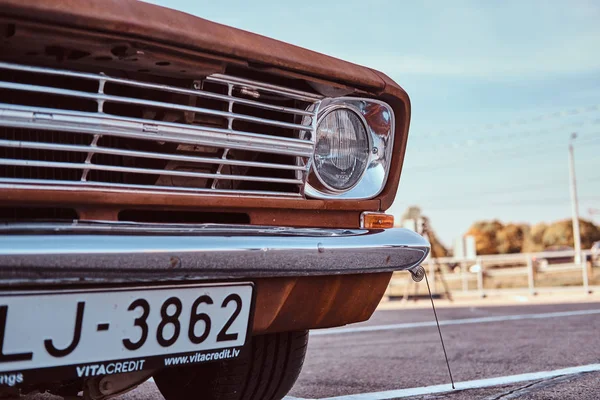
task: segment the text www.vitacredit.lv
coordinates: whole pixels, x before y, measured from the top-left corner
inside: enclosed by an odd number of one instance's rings
[[[192,355],[179,356],[175,357],[168,357],[164,359],[165,366],[179,365],[186,364],[202,362],[216,360],[222,360],[234,358],[238,356],[241,350],[235,349],[226,349],[217,352],[205,353],[200,352]]]

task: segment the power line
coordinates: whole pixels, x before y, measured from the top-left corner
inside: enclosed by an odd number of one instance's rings
[[[556,187],[556,181],[552,182],[548,181],[544,183],[533,185],[529,185],[511,186],[496,190],[491,191],[463,192],[458,193],[454,192],[458,196],[443,196],[443,201],[450,200],[455,200],[461,203],[455,203],[457,204],[463,204],[462,199],[468,198],[470,200],[477,198],[484,198],[491,195],[512,195],[530,192],[530,191],[548,188]],[[588,179],[580,179],[579,182],[586,182],[600,180],[600,177],[595,177]],[[588,201],[594,201],[598,199],[594,197],[587,197]],[[509,204],[514,204],[514,202],[506,202]],[[568,182],[564,182],[566,186]],[[493,204],[487,202],[485,204]]]
[[[460,193],[452,192],[457,196],[451,196],[443,195],[444,204],[443,208],[436,208],[434,205],[434,209],[469,209],[473,208],[472,203],[463,199],[471,200],[483,198],[492,195],[515,195],[545,188],[556,187],[556,181],[546,181],[540,183],[515,186],[509,186],[501,189],[488,191],[476,191],[466,192],[460,191]],[[562,198],[555,198],[531,201],[516,200],[496,202],[485,201],[486,206],[500,207],[505,206],[539,206],[556,206],[557,202],[566,204],[570,199],[561,197]],[[591,182],[600,180],[600,176],[593,176],[595,177],[580,179],[579,182]],[[580,199],[583,201],[600,201],[600,197],[595,197],[587,197]],[[431,199],[427,199],[423,201],[412,202],[416,204],[427,204]],[[447,200],[454,200],[454,202],[446,203]],[[565,180],[564,185],[568,184]],[[481,203],[478,199],[477,203]]]
[[[562,196],[560,197],[556,197],[546,198],[542,197],[538,200],[518,200],[520,199],[501,201],[486,201],[484,205],[489,206],[514,205],[522,205],[561,204],[570,202],[570,198],[567,196]],[[465,194],[464,197],[457,197],[453,198],[443,197],[444,207],[466,206],[464,208],[473,208],[471,204],[483,203],[478,199],[476,198],[476,194]],[[580,201],[591,202],[600,201],[600,197],[596,196],[588,196],[580,198]],[[435,204],[429,199],[422,201],[414,201],[411,203],[420,204]],[[458,201],[446,203],[447,199]],[[513,195],[513,191],[507,194]],[[439,202],[434,203],[438,204]]]
[[[458,148],[472,148],[476,146],[482,146],[499,142],[514,141],[515,138],[521,140],[559,132],[557,127],[545,128],[526,131],[520,131],[503,132],[497,135],[475,135],[475,137],[468,138],[451,144],[451,146]],[[562,130],[568,130],[577,129],[580,133],[586,125],[600,125],[600,118],[592,120],[587,120],[581,123],[564,125],[559,128]],[[423,147],[419,147],[417,151],[424,153],[441,149],[447,149],[449,145],[448,143],[443,143],[437,142],[433,145],[429,144]]]
[[[544,189],[557,186],[555,181],[551,183],[550,182],[534,185],[529,185],[513,186],[505,187],[501,189],[490,191],[477,191],[465,192],[461,191],[458,196],[448,197],[444,196],[444,200],[451,199],[461,199],[465,197],[485,197],[491,195],[513,194],[526,193],[535,190]]]
[[[528,192],[532,190],[536,190],[554,187],[557,185],[557,180],[547,181],[543,183],[532,185],[523,185],[519,186],[507,187],[502,190],[492,191],[479,192],[467,193],[467,195],[477,195],[481,194],[485,195],[492,194],[506,194],[508,190],[511,194],[520,193],[524,193]],[[600,180],[600,177],[592,177],[594,178],[579,179],[580,182],[587,182],[591,181]]]
[[[446,131],[443,130],[419,135],[421,137],[435,137],[443,135],[449,135],[476,130],[477,131],[481,131],[490,130],[503,127],[518,126],[560,118],[592,112],[600,111],[600,104],[594,105],[582,106],[564,110],[543,114],[530,118],[521,118],[495,123],[479,125]]]
[[[502,162],[525,158],[534,158],[543,155],[548,155],[563,147],[565,143],[552,143],[554,146],[543,146],[532,148],[525,148],[526,152],[515,152],[506,154],[507,150],[516,149],[516,147],[498,149],[488,152],[477,152],[474,156],[481,157],[487,157],[486,162],[490,163],[492,158],[496,162]],[[457,156],[464,156],[455,159],[450,162],[441,164],[420,164],[414,165],[406,164],[405,170],[430,172],[442,169],[459,168],[465,168],[465,163],[474,163],[473,158],[467,158],[462,154],[458,153]],[[586,145],[589,147],[600,144],[600,138],[591,138],[587,140],[582,140],[577,144]]]
[[[503,207],[507,206],[514,207],[524,207],[531,206],[540,207],[557,206],[564,205],[568,206],[570,199],[567,197],[563,197],[559,198],[546,198],[534,201],[520,201],[518,200],[502,202],[486,202],[485,207]],[[433,207],[427,206],[427,203],[417,202],[412,202],[410,203],[418,205],[425,210],[462,210],[467,209],[472,210],[475,208],[473,204],[465,203],[465,202],[450,204],[446,204],[442,206],[438,206],[434,205]],[[580,201],[600,201],[600,197],[588,197],[580,199]]]

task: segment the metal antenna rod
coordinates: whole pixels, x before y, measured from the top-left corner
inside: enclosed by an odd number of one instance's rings
[[[443,339],[441,330],[434,303],[433,298],[428,280],[427,274],[423,268],[423,271],[431,301],[432,307],[436,322],[441,343],[445,358],[453,390],[455,387],[448,358]]]

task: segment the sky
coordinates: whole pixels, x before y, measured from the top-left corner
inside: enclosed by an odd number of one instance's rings
[[[600,22],[600,3],[594,0],[494,1],[453,0],[425,1],[305,0],[301,2],[274,0],[230,0],[226,2],[187,0],[153,0],[152,2],[214,21],[267,36],[385,72],[408,92],[412,105],[412,115],[407,152],[396,201],[389,211],[399,217],[408,206],[418,205],[430,219],[432,227],[447,246],[465,233],[474,221],[498,219],[504,222],[535,223],[571,218],[571,205],[569,193],[568,144],[571,133],[577,132],[574,148],[580,216],[600,224]]]

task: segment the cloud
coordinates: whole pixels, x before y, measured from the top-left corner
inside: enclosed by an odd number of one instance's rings
[[[463,0],[452,3],[438,2],[404,6],[402,11],[405,16],[401,23],[387,25],[387,35],[364,43],[355,43],[350,49],[346,46],[332,47],[329,52],[347,60],[379,69],[391,75],[413,75],[494,79],[501,78],[524,78],[533,79],[559,75],[600,72],[600,52],[598,48],[600,41],[600,4],[589,1],[576,1],[561,3],[538,1],[525,2],[508,0],[500,3]]]
[[[154,3],[166,5],[210,19],[292,43],[346,60],[378,69],[396,78],[408,75],[493,79],[518,78],[533,79],[565,74],[576,74],[600,71],[600,23],[600,5],[595,0],[573,0],[565,2],[506,0],[501,2],[470,0],[410,2],[380,0],[375,7],[366,7],[363,0],[346,0],[342,8],[338,2],[323,2],[319,0],[306,0],[303,6],[272,0],[248,3],[242,0],[232,0],[228,8],[217,2],[204,4],[189,0],[146,0]],[[318,6],[320,12],[315,16],[313,6]]]
[[[538,53],[520,54],[505,56],[492,53],[479,56],[459,57],[443,57],[416,55],[383,55],[352,57],[345,57],[345,59],[374,68],[394,76],[413,75],[494,79],[498,78],[541,78],[553,75],[576,74],[600,71],[600,52],[591,51],[581,45],[573,45],[569,44],[561,48],[547,49]]]
[[[449,26],[438,26],[439,30],[433,34],[436,38],[422,41],[421,46],[405,45],[390,46],[388,51],[384,52],[363,48],[361,52],[346,52],[339,54],[340,58],[375,68],[394,76],[412,75],[495,79],[520,77],[530,79],[545,78],[552,76],[570,74],[600,73],[600,24],[582,24],[579,29],[572,29],[575,22],[559,27],[552,19],[545,21],[529,21],[528,27],[514,27],[516,31],[504,36],[498,34],[497,29],[485,29],[479,23],[461,27],[456,24]],[[497,23],[499,19],[495,17],[489,21]]]

